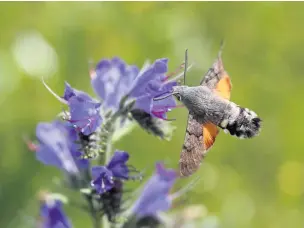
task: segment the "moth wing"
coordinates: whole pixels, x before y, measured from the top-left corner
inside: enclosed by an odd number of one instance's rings
[[[213,64],[211,68],[209,68],[209,69],[200,83],[200,85],[206,86],[212,90],[217,94],[223,98],[226,99],[230,100],[230,97],[232,86],[230,78],[228,74],[225,70],[223,64],[221,56],[221,49],[220,51],[217,58]]]
[[[218,129],[215,125],[211,123],[207,123],[203,124],[198,121],[191,113],[189,113],[187,126],[185,136],[184,142],[180,156],[179,165],[180,176],[183,177],[190,176],[199,169],[201,162],[205,155],[208,150],[213,144],[218,133]]]
[[[203,139],[203,141],[204,147],[206,151],[210,149],[212,147],[219,132],[217,126],[212,123],[206,123],[202,125]]]

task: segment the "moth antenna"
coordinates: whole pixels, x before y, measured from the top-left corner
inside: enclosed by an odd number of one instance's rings
[[[42,82],[43,84],[50,93],[58,100],[62,103],[67,105],[68,103],[68,102],[55,93],[45,82],[43,76],[42,78]]]
[[[223,39],[222,38],[220,45],[220,49],[218,54],[218,58],[220,58],[222,54],[223,49],[225,44],[225,40]]]
[[[173,93],[171,93],[164,96],[153,98],[154,101],[162,100],[172,95],[177,94],[179,93],[175,92]]]
[[[184,86],[186,83],[186,74],[188,66],[188,49],[186,49],[185,54],[185,59],[184,74]]]

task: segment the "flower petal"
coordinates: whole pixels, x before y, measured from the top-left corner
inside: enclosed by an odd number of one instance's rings
[[[163,163],[157,163],[156,166],[156,172],[162,180],[168,182],[168,183],[170,182],[174,182],[177,177],[177,174],[175,170],[171,169],[166,169]]]
[[[68,101],[71,98],[75,96],[80,98],[84,100],[92,100],[92,98],[86,93],[82,91],[72,88],[68,82],[65,82],[65,89],[63,98]]]
[[[143,96],[136,99],[135,108],[133,109],[137,109],[142,110],[149,114],[151,113],[152,104],[153,100],[152,102],[153,97],[149,95],[145,95],[147,96]]]
[[[54,151],[49,147],[45,145],[40,145],[37,150],[36,152],[36,156],[37,160],[38,160],[43,163],[43,164],[48,165],[59,167],[61,168],[62,167],[62,163]]]
[[[102,173],[106,173],[108,171],[106,167],[104,166],[93,166],[91,169],[92,177],[93,179],[97,179]]]
[[[150,179],[145,186],[141,195],[135,203],[133,207],[133,212],[139,217],[150,216],[154,216],[159,212],[168,210],[171,206],[171,200],[169,196],[169,191],[172,187],[177,177],[176,171],[170,169],[166,169],[162,164],[158,163],[156,166],[156,171],[154,175]]]
[[[79,136],[75,129],[66,122],[56,121],[50,123],[40,123],[37,125],[36,134],[38,139],[40,143],[37,147],[36,154],[36,158],[44,164],[49,165],[55,166],[68,172],[73,174],[78,173],[78,170],[88,168],[89,162],[87,159],[81,159],[82,152],[80,150],[79,145],[75,142],[79,140]]]
[[[85,135],[88,135],[96,131],[97,128],[101,125],[102,119],[100,115],[100,103],[93,102],[92,100],[84,100],[81,98],[74,96],[69,99],[70,114],[71,116],[70,122]]]
[[[114,177],[126,179],[128,179],[129,175],[129,171],[127,165],[126,167],[126,162],[127,162],[129,158],[129,154],[127,152],[121,151],[115,151],[114,155],[113,156],[107,166],[108,169],[112,171]]]
[[[66,131],[62,124],[58,121],[54,121],[53,123],[38,123],[36,131],[36,135],[40,143],[40,144],[36,153],[37,159],[44,163],[44,164],[57,166],[57,167],[65,170],[70,173],[78,173],[78,168],[75,162],[73,157],[70,152],[69,147],[69,143],[66,137]]]
[[[114,185],[113,174],[110,170],[103,166],[95,166],[93,167],[92,168],[92,175],[93,179],[91,182],[92,187],[94,187],[96,191],[100,194],[101,194],[112,189]]]
[[[130,95],[136,99],[135,108],[144,111],[157,118],[166,119],[166,113],[176,106],[176,101],[172,96],[162,100],[156,101],[152,101],[156,97],[165,95],[171,92],[173,87],[177,85],[177,82],[173,80],[171,81],[166,81],[168,77],[164,74],[168,71],[167,70],[168,59],[164,58],[157,60],[151,65],[145,67],[145,70],[142,70],[140,75],[136,79],[133,85]]]
[[[168,60],[166,59],[157,59],[153,64],[146,68],[147,69],[141,73],[143,74],[138,75],[133,84],[133,86],[130,93],[131,96],[136,97],[141,96],[153,79],[154,80],[161,81],[162,78],[164,78],[164,75],[167,71],[167,64]]]
[[[90,160],[81,158],[81,157],[84,153],[84,152],[80,150],[82,149],[78,142],[80,141],[80,137],[79,134],[73,126],[67,122],[63,122],[64,126],[67,132],[66,138],[67,137],[68,139],[70,152],[74,159],[76,164],[80,169],[84,169],[88,168],[89,164],[89,161]]]
[[[135,66],[131,66],[127,65],[124,61],[116,57],[110,60],[102,60],[98,63],[96,67],[94,76],[91,81],[92,86],[96,94],[104,101],[103,105],[108,109],[109,107],[115,111],[118,109],[121,98],[127,94],[130,89],[131,84],[138,73],[138,68]]]
[[[40,207],[40,215],[42,219],[42,227],[45,228],[71,228],[72,226],[70,222],[64,212],[62,207],[62,203],[58,200],[54,200],[52,199],[53,202],[43,202]]]

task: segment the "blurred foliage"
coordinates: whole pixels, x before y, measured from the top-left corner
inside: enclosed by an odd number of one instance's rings
[[[131,64],[142,65],[146,59],[169,57],[172,72],[183,60],[184,50],[189,48],[189,62],[195,62],[195,66],[188,75],[187,84],[196,85],[215,59],[222,37],[226,42],[223,54],[224,64],[233,81],[232,100],[257,112],[263,120],[263,128],[260,136],[250,140],[241,140],[221,133],[196,176],[201,176],[202,180],[187,196],[187,203],[204,204],[211,215],[216,215],[223,227],[267,227],[272,228],[303,227],[304,194],[304,141],[302,137],[303,89],[304,79],[303,75],[304,6],[302,2],[172,2],[14,2],[0,2],[0,96],[1,116],[0,120],[1,150],[0,200],[1,228],[32,227],[26,225],[37,216],[38,210],[36,194],[39,189],[46,188],[57,191],[51,178],[62,174],[52,167],[46,167],[36,161],[33,152],[28,151],[22,139],[24,134],[34,139],[36,124],[40,121],[51,121],[63,107],[43,86],[40,79],[48,69],[40,68],[49,61],[36,41],[24,46],[29,49],[23,53],[16,46],[17,38],[26,33],[40,34],[53,51],[49,66],[54,68],[48,78],[48,83],[57,93],[62,95],[65,79],[74,87],[94,94],[90,86],[88,61],[118,56]],[[130,152],[132,164],[139,168],[147,168],[149,174],[153,169],[154,161],[163,160],[171,167],[176,167],[183,140],[188,111],[182,108],[171,112],[169,117],[176,117],[177,130],[171,142],[164,142],[154,138],[138,128],[118,142],[115,147]],[[75,208],[67,207],[67,212],[76,227],[90,227],[90,218]],[[33,66],[25,71],[18,58]],[[182,180],[177,184],[181,186],[188,181]]]

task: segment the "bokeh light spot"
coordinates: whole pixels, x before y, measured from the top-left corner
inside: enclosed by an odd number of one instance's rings
[[[55,51],[52,46],[48,43],[40,33],[36,31],[28,31],[18,35],[15,41],[12,45],[12,52],[14,56],[15,60],[20,68],[29,76],[40,78],[42,77],[46,78],[52,76],[56,71],[58,66],[57,55]]]
[[[287,194],[294,196],[298,196],[302,194],[303,194],[304,188],[304,178],[303,174],[304,169],[302,164],[300,162],[294,161],[287,161],[279,168],[278,179],[280,190]]]

